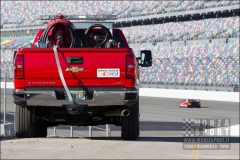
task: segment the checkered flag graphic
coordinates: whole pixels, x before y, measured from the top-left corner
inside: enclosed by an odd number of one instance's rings
[[[183,119],[183,136],[187,137],[191,137],[194,136],[194,119],[190,118],[188,119]]]

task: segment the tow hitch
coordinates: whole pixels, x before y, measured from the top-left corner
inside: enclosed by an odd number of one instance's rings
[[[82,111],[84,107],[83,105],[78,105],[78,104],[74,102],[74,104],[68,105],[66,105],[66,108],[69,114],[80,114]]]

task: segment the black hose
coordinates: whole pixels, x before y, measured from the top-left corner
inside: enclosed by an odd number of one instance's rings
[[[89,35],[88,35],[91,29],[98,27],[102,28],[102,30],[103,28],[106,34],[105,40],[102,42],[103,43],[99,45],[102,45],[104,43],[106,43],[104,42],[108,39],[112,39],[112,35],[108,28],[107,28],[103,25],[94,25],[90,26],[85,32],[84,35],[84,40],[83,41],[85,46],[88,47],[89,47],[88,43]]]
[[[46,44],[47,36],[47,35],[49,31],[52,27],[54,24],[51,25],[47,28],[46,28],[39,39],[39,41],[45,42]]]
[[[39,39],[39,40],[44,42],[46,43],[48,37],[48,33],[50,30],[52,28],[57,25],[62,25],[66,27],[70,32],[72,39],[71,43],[70,48],[75,48],[79,47],[78,44],[80,44],[76,41],[78,41],[77,35],[73,28],[68,25],[63,23],[58,22],[53,24],[52,24],[47,28],[46,28]]]

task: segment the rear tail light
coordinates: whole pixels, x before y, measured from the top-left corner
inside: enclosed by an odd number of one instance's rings
[[[136,66],[136,60],[134,56],[129,56],[129,55],[125,58],[127,58],[126,61],[127,62],[126,65],[126,78],[131,79],[135,79],[137,75]]]
[[[14,66],[14,78],[17,79],[23,79],[24,77],[24,56],[22,55],[18,55],[15,57]]]

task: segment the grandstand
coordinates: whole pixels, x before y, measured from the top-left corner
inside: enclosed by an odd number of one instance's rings
[[[118,18],[122,18],[139,16],[156,14],[160,14],[168,12],[176,12],[193,10],[197,10],[207,8],[211,8],[225,6],[230,6],[239,5],[239,0],[219,1],[215,1],[203,0],[198,1],[1,1],[1,24],[8,23],[17,23],[21,26],[30,26],[42,25],[41,21],[37,20],[39,15],[36,13],[44,14],[48,14],[53,15],[57,13],[61,13],[65,15],[79,15],[86,14],[90,15],[101,14],[113,14],[118,15]]]
[[[174,86],[174,88],[187,88],[204,87],[205,89],[211,87],[218,90],[221,87],[232,87],[239,84],[239,0],[224,1],[212,0],[202,0],[198,1],[1,1],[1,70],[7,70],[7,77],[11,79],[13,75],[12,70],[12,51],[21,47],[28,47],[36,32],[40,28],[44,28],[44,21],[37,20],[39,15],[53,15],[60,13],[67,15],[81,15],[86,14],[90,15],[99,14],[114,14],[118,16],[114,26],[122,29],[128,41],[136,54],[139,55],[141,49],[151,49],[153,53],[153,67],[149,68],[141,68],[141,81],[142,85],[147,85],[151,87],[165,87]],[[3,77],[3,71],[0,76]]]

